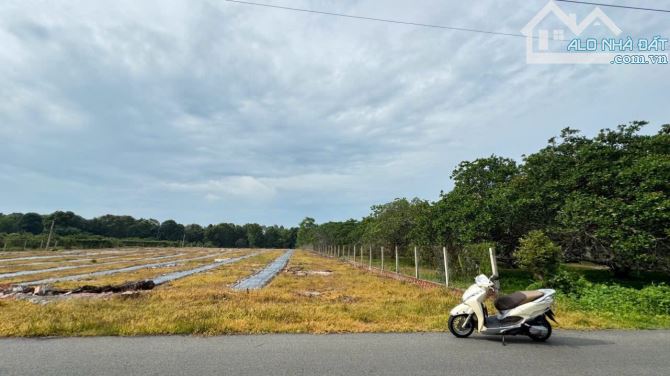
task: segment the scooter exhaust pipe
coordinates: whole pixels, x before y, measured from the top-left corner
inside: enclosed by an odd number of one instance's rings
[[[542,326],[530,326],[529,329],[530,334],[534,335],[535,336],[541,337],[545,336],[548,332],[547,328],[546,328]]]

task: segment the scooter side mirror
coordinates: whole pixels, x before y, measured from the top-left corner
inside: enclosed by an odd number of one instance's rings
[[[492,286],[493,288],[496,292],[500,290],[500,281],[499,283],[500,277],[497,275],[492,275],[490,278],[491,283],[492,281],[493,286]]]

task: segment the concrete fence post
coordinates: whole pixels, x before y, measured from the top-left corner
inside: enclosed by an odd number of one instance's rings
[[[492,271],[492,275],[494,276],[498,276],[498,271],[496,257],[495,250],[496,249],[491,247],[490,249],[489,247],[489,253]]]
[[[399,266],[398,251],[398,247],[399,246],[395,245],[395,272],[398,273],[399,273]]]
[[[382,245],[381,250],[381,270],[384,271],[384,248]]]
[[[371,271],[372,267],[372,247],[370,244],[369,249],[369,268]]]
[[[447,254],[446,247],[443,246],[443,258],[444,262],[445,280],[445,284],[447,288],[449,287],[449,283],[448,266]]]
[[[419,279],[418,264],[417,249],[416,245],[414,248],[414,252],[415,270],[415,278]]]
[[[52,221],[48,237],[47,242],[45,248],[46,249],[48,249],[50,244],[53,233],[53,231],[55,223],[55,219]]]
[[[356,263],[356,244],[354,244],[353,251],[353,262]]]

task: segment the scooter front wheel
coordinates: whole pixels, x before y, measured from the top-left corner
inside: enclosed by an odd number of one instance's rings
[[[449,331],[455,336],[459,338],[465,338],[471,335],[474,330],[474,326],[472,320],[468,320],[469,315],[462,314],[460,315],[450,316],[448,323]]]

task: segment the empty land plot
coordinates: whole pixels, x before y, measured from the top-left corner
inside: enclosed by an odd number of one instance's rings
[[[31,274],[0,280],[3,283],[26,283],[36,281],[47,280],[39,283],[46,283],[57,282],[50,280],[61,278],[78,276],[111,270],[157,263],[173,262],[179,260],[198,257],[203,257],[203,253],[198,252],[196,253],[188,253],[180,254],[175,256],[171,255],[169,257],[161,256],[137,259],[133,258],[121,260],[110,264],[92,264],[77,268],[62,270],[45,271],[37,274]]]
[[[22,251],[0,252],[0,263],[24,260],[41,260],[66,257],[77,257],[89,255],[92,256],[96,255],[119,254],[129,254],[136,253],[140,248],[123,248],[125,249],[83,250],[59,251]],[[142,248],[141,251],[149,251],[163,249],[169,249],[167,248]]]
[[[66,256],[61,259],[54,259],[47,261],[23,262],[19,261],[12,263],[8,263],[0,264],[0,272],[19,270],[29,270],[59,266],[67,264],[71,265],[89,263],[99,263],[122,259],[128,257],[124,255],[114,255],[112,256],[106,256],[100,257],[92,256],[80,257]],[[151,253],[141,254],[136,255],[137,258],[161,255],[165,253]]]
[[[423,289],[412,284],[378,276],[344,263],[305,251],[295,251],[286,268],[261,290],[236,291],[231,288],[235,283],[263,269],[283,254],[283,250],[269,250],[243,260],[161,285],[152,290],[126,295],[116,294],[77,299],[58,299],[43,305],[24,300],[0,299],[0,336],[200,334],[208,335],[234,333],[312,333],[446,331],[449,310],[460,302],[461,294],[440,288]],[[555,308],[560,328],[604,328],[622,326],[613,319],[597,313],[572,310],[559,302]],[[251,254],[256,250],[243,250]],[[670,323],[658,324],[667,327]]]
[[[45,259],[18,258],[14,260],[7,259],[0,263],[0,268],[1,272],[19,271],[61,266],[70,264],[95,263],[119,260],[128,260],[173,254],[177,254],[181,250],[172,249],[170,250],[145,250],[132,252],[116,253],[111,253],[67,254],[60,252],[52,252],[52,255]]]
[[[222,253],[193,253],[191,254],[182,254],[176,258],[162,259],[164,258],[154,259],[149,259],[142,262],[136,262],[129,264],[117,264],[112,267],[108,267],[71,275],[58,275],[39,280],[24,281],[20,284],[32,285],[63,282],[68,281],[94,280],[103,277],[111,275],[128,273],[145,269],[152,269],[154,270],[162,268],[181,267],[186,264],[188,268],[195,263],[203,262],[203,260],[211,260],[222,255]]]
[[[235,291],[230,288],[234,283],[263,269],[285,252],[279,250],[264,252],[256,256],[200,274],[181,279],[133,297],[115,296],[102,299],[79,299],[56,301],[43,306],[24,301],[0,301],[0,335],[109,335],[174,334],[196,333],[203,334],[290,332],[329,332],[445,330],[448,311],[458,298],[439,289],[424,290],[415,286],[388,279],[383,279],[339,262],[302,251],[295,251],[286,270],[280,273],[270,284],[259,290],[248,291]]]
[[[51,272],[56,272],[65,270],[80,269],[95,267],[101,267],[132,262],[139,262],[153,260],[158,260],[174,258],[184,255],[183,253],[173,253],[169,254],[155,254],[139,255],[135,257],[127,257],[115,258],[110,260],[106,259],[100,260],[85,260],[86,262],[72,262],[78,260],[66,260],[56,263],[51,263],[47,265],[42,264],[34,265],[33,264],[18,266],[14,266],[0,270],[0,279],[10,278],[16,276],[25,276]]]
[[[53,283],[54,287],[67,289],[71,288],[75,288],[84,284],[94,286],[111,285],[120,284],[128,281],[132,281],[153,279],[162,275],[175,272],[188,270],[205,265],[210,264],[218,259],[239,257],[250,253],[248,251],[238,250],[240,251],[226,251],[214,254],[207,254],[205,258],[188,261],[174,260],[167,265],[160,267],[152,267],[140,268],[136,270],[105,275],[93,276],[86,278],[82,278],[75,281],[62,281]]]

